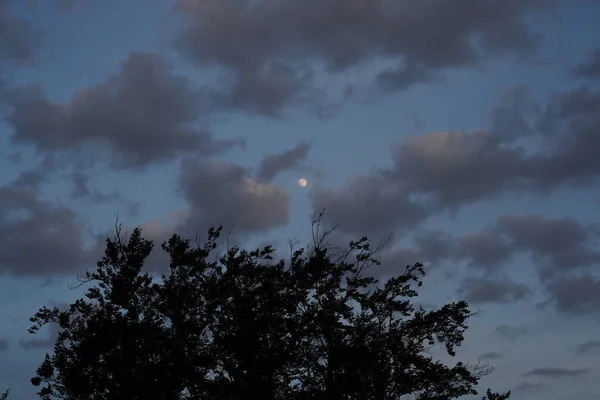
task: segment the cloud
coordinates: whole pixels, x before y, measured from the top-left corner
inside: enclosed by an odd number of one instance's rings
[[[542,278],[547,279],[559,273],[563,273],[581,267],[588,267],[600,263],[600,252],[589,248],[588,244],[600,235],[600,227],[593,224],[584,225],[570,217],[565,217],[553,219],[531,214],[529,215],[505,215],[498,218],[496,230],[510,238],[513,251],[525,251],[530,253],[536,262]]]
[[[59,8],[64,11],[71,11],[75,9],[76,9],[77,5],[75,0],[55,0],[56,3]]]
[[[526,86],[520,85],[504,88],[501,94],[499,103],[492,110],[490,132],[497,137],[501,137],[503,141],[510,142],[524,137],[528,137],[536,133],[536,128],[539,123],[542,116],[542,106],[533,100],[530,91]]]
[[[49,275],[77,270],[86,267],[90,259],[90,255],[84,247],[83,243],[85,224],[79,219],[74,211],[62,205],[56,205],[42,199],[34,189],[5,186],[0,188],[0,243],[0,271],[20,276]],[[43,263],[39,258],[43,254]]]
[[[284,105],[300,104],[304,103],[313,104],[317,107],[317,111],[325,112],[328,106],[326,95],[311,86],[316,74],[311,66],[296,66],[280,62],[270,61],[255,70],[241,72],[233,78],[226,76],[221,79],[218,85],[209,90],[212,111],[243,111],[249,114],[257,114],[273,118],[280,119],[285,117]]]
[[[9,342],[8,339],[4,338],[3,338],[1,339],[0,340],[0,352],[3,352],[7,350],[9,346]]]
[[[476,202],[487,198],[494,194],[501,194],[504,190],[517,189],[523,183],[523,156],[520,151],[499,146],[498,138],[483,132],[462,133],[448,132],[435,132],[424,135],[410,135],[405,137],[402,143],[392,149],[392,167],[375,170],[368,174],[351,178],[344,187],[337,190],[325,189],[316,192],[313,197],[313,208],[328,208],[328,218],[340,218],[334,222],[341,223],[344,229],[364,229],[364,220],[359,225],[349,221],[349,216],[365,215],[365,219],[375,220],[377,225],[387,231],[403,228],[412,228],[433,214],[445,210],[456,210],[462,205]]]
[[[119,191],[115,190],[107,194],[103,194],[96,190],[90,191],[88,183],[90,177],[81,172],[76,171],[72,173],[71,177],[74,188],[71,197],[75,199],[84,198],[88,199],[93,203],[97,204],[112,203],[119,203],[127,208],[128,212],[133,216],[137,216],[139,212],[140,203],[137,203],[127,198],[121,193]]]
[[[473,303],[488,303],[492,302],[503,303],[511,302],[521,300],[533,293],[527,284],[521,283],[517,283],[509,281],[502,281],[483,278],[478,279],[474,278],[466,278],[457,292],[467,301]]]
[[[527,393],[538,392],[546,387],[544,384],[540,382],[536,383],[528,382],[523,382],[510,391],[512,392],[510,393]]]
[[[306,158],[310,149],[311,145],[307,142],[302,141],[292,148],[277,154],[270,154],[265,156],[261,162],[257,174],[257,178],[262,181],[270,181],[280,172],[298,167],[302,161]]]
[[[259,182],[252,178],[248,170],[241,166],[214,161],[200,161],[196,159],[185,159],[182,164],[179,181],[182,194],[190,206],[189,217],[183,230],[193,235],[197,232],[202,233],[211,225],[223,225],[226,229],[235,223],[234,232],[242,234],[263,232],[286,225],[289,219],[290,211],[290,201],[288,193],[280,186]]]
[[[576,66],[572,70],[573,75],[577,77],[592,79],[600,78],[600,49],[597,49],[590,54],[587,60]]]
[[[416,65],[412,63],[403,62],[403,65],[385,70],[381,72],[377,75],[377,85],[387,91],[393,92],[403,90],[405,90],[418,83],[429,83],[441,80],[441,78],[431,69],[422,65]]]
[[[6,119],[14,129],[11,139],[14,144],[29,144],[42,154],[68,154],[81,164],[85,166],[101,158],[116,168],[135,168],[158,162],[171,160],[184,154],[207,155],[218,154],[238,144],[237,140],[216,140],[200,126],[204,111],[200,95],[187,79],[173,74],[167,64],[158,56],[147,53],[133,53],[121,66],[119,73],[101,84],[78,92],[66,103],[53,102],[47,99],[41,86],[31,86],[14,89],[9,96],[9,104],[12,110]]]
[[[546,289],[549,293],[550,297],[547,303],[553,304],[558,312],[570,315],[579,315],[593,313],[598,313],[600,310],[600,280],[597,275],[587,274],[573,275],[559,276],[546,284]]]
[[[499,268],[517,254],[529,254],[541,283],[549,298],[545,304],[551,304],[560,312],[566,314],[580,314],[600,311],[600,278],[592,273],[592,268],[600,264],[600,253],[591,246],[600,236],[600,227],[596,224],[583,224],[570,217],[548,218],[532,214],[524,215],[500,215],[496,223],[477,232],[470,233],[460,237],[443,236],[443,246],[439,246],[439,232],[437,248],[430,245],[429,253],[457,262],[468,261],[473,268],[488,273],[502,272]],[[501,281],[487,276],[481,279],[469,277],[464,280],[459,292],[473,302],[512,301],[521,299],[532,293],[528,286],[507,281]],[[436,236],[430,236],[426,241],[431,242]]]
[[[493,333],[497,335],[501,336],[511,341],[514,341],[527,333],[526,327],[513,326],[504,324],[496,327]]]
[[[501,354],[497,352],[487,352],[480,355],[479,355],[478,359],[481,360],[485,361],[501,359],[505,357]]]
[[[231,74],[233,93],[241,108],[253,108],[264,114],[283,108],[288,102],[297,100],[297,94],[308,91],[311,84],[305,61],[322,65],[330,73],[337,74],[357,65],[382,59],[395,60],[399,66],[394,70],[380,69],[376,82],[390,90],[406,89],[416,82],[430,81],[437,71],[457,67],[470,66],[491,56],[502,54],[530,55],[537,47],[539,36],[524,22],[530,11],[541,11],[551,5],[552,1],[541,0],[511,1],[499,3],[474,0],[461,1],[459,5],[451,1],[424,2],[420,1],[302,0],[283,1],[279,0],[178,0],[178,7],[188,18],[190,24],[176,42],[176,47],[199,67],[222,67]],[[273,64],[279,68],[279,72],[265,80],[263,71],[274,69]]]
[[[468,234],[460,238],[456,247],[456,258],[469,260],[472,266],[477,267],[483,267],[489,270],[494,269],[498,266],[506,262],[511,256],[512,247],[506,238],[492,229],[488,229]]]
[[[504,189],[516,189],[524,176],[522,152],[516,149],[502,147],[498,137],[482,131],[465,133],[449,132],[435,132],[420,136],[412,135],[406,136],[401,144],[392,149],[393,166],[389,174],[396,180],[400,181],[408,192],[432,196],[441,208],[454,208],[481,200],[493,194],[500,194]],[[479,172],[475,175],[474,168]]]
[[[29,22],[14,14],[12,10],[10,1],[2,1],[0,4],[0,62],[9,62],[28,63],[32,61],[35,55],[33,50],[32,45],[36,37],[36,33]]]
[[[391,164],[351,178],[343,187],[336,189],[326,188],[316,191],[313,196],[313,208],[328,207],[328,217],[336,217],[332,222],[340,223],[348,229],[361,229],[362,225],[354,224],[343,218],[365,214],[365,208],[375,208],[369,216],[377,219],[381,230],[389,232],[414,227],[432,215],[447,212],[454,212],[467,205],[510,194],[549,194],[557,189],[588,186],[597,182],[600,175],[600,162],[595,151],[599,146],[600,117],[596,110],[600,107],[600,91],[584,86],[574,90],[554,94],[545,106],[531,101],[527,90],[522,87],[510,88],[492,112],[490,129],[470,132],[432,132],[422,135],[405,135],[400,143],[391,147]],[[378,200],[368,207],[361,199],[367,187],[373,197],[384,197],[391,200],[385,202]],[[344,199],[354,197],[360,200],[353,206]],[[416,213],[407,219],[404,211],[411,209]],[[590,256],[589,252],[583,252],[582,257]],[[383,214],[388,218],[377,218]]]
[[[547,191],[562,187],[579,187],[595,182],[600,174],[600,163],[593,149],[600,145],[600,138],[595,134],[600,128],[600,117],[596,111],[600,105],[600,91],[587,86],[582,86],[574,90],[554,94],[546,106],[537,128],[545,145],[546,150],[530,157],[529,162],[532,188],[541,191]]]
[[[60,328],[58,324],[51,324],[47,326],[48,333],[48,337],[39,339],[35,338],[30,339],[22,338],[19,342],[20,346],[25,349],[40,349],[51,348],[55,344],[59,334]]]
[[[349,179],[345,186],[339,189],[321,189],[314,192],[311,199],[312,206],[314,210],[326,209],[324,219],[334,224],[340,224],[340,231],[356,234],[387,234],[397,229],[401,230],[413,228],[423,221],[431,213],[426,205],[418,204],[400,187],[387,179],[381,173],[375,173],[370,176],[355,176]]]
[[[536,368],[529,371],[523,374],[523,376],[532,376],[552,378],[575,377],[585,375],[591,370],[587,368],[577,368],[569,369],[571,368],[553,367],[545,367],[543,368]]]
[[[591,340],[579,344],[576,348],[576,354],[579,355],[584,355],[590,353],[594,353],[600,350],[600,341],[596,340]]]

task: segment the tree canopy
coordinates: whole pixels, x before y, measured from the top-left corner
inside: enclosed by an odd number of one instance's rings
[[[60,332],[51,354],[47,354],[32,380],[42,399],[269,399],[278,400],[339,399],[390,400],[410,397],[421,400],[443,400],[478,394],[474,388],[485,371],[461,362],[447,365],[433,358],[427,350],[436,343],[442,344],[449,355],[454,356],[456,347],[461,345],[468,320],[473,314],[464,301],[447,304],[437,310],[427,311],[413,303],[425,272],[421,263],[401,268],[395,276],[383,283],[374,278],[372,271],[380,264],[376,256],[378,248],[364,238],[341,250],[329,246],[316,225],[317,236],[313,244],[305,248],[291,246],[290,259],[276,261],[271,246],[249,251],[235,246],[220,252],[216,243],[222,228],[210,228],[205,244],[174,235],[161,247],[170,257],[169,269],[158,280],[143,269],[153,248],[153,243],[145,238],[138,227],[126,239],[118,227],[115,239],[107,239],[105,254],[94,269],[85,273],[82,278],[89,286],[84,296],[65,309],[42,307],[32,319],[32,334],[48,323],[59,324]],[[509,396],[488,391],[483,399],[504,400]]]

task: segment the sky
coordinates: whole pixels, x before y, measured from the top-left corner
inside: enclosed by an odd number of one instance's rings
[[[384,281],[407,265],[422,262],[428,272],[419,302],[428,308],[466,299],[481,314],[472,320],[458,358],[495,367],[495,372],[482,380],[482,388],[513,392],[513,399],[597,400],[600,375],[600,234],[598,178],[600,171],[600,27],[596,25],[600,2],[584,0],[113,0],[0,0],[0,389],[11,387],[14,400],[30,399],[36,390],[28,383],[56,336],[55,328],[28,336],[29,319],[40,307],[69,303],[82,296],[83,289],[72,290],[78,274],[96,264],[117,220],[129,231],[137,226],[158,244],[176,232],[186,237],[204,237],[209,225],[231,227],[230,241],[249,248],[272,243],[284,258],[290,237],[309,245],[312,213],[325,208],[323,224],[338,227],[331,239],[340,244],[366,235],[374,241],[392,235],[380,254],[382,266],[374,273]],[[149,260],[148,268],[159,273],[167,264],[159,251]]]

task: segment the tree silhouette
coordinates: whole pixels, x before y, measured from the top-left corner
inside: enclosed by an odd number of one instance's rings
[[[383,285],[366,273],[380,264],[375,255],[380,246],[373,248],[366,238],[353,242],[344,250],[336,250],[325,241],[330,231],[320,234],[318,218],[313,224],[314,244],[306,249],[296,249],[292,242],[290,260],[275,262],[272,247],[249,251],[234,247],[219,255],[216,244],[222,229],[209,229],[207,243],[201,244],[173,235],[162,247],[170,256],[169,272],[157,281],[142,269],[154,246],[137,227],[127,240],[118,225],[115,239],[107,241],[105,254],[95,270],[85,273],[81,282],[91,284],[84,298],[77,300],[66,310],[41,308],[32,319],[31,334],[47,323],[58,323],[61,329],[51,355],[47,354],[32,381],[43,399],[304,399],[397,399],[408,395],[421,400],[444,400],[474,394],[479,379],[490,371],[458,362],[450,367],[434,359],[426,351],[436,343],[442,343],[450,356],[462,342],[467,320],[472,314],[465,302],[454,302],[434,311],[426,311],[411,304],[424,275],[423,265],[408,266]],[[488,391],[485,400],[504,400],[509,397]]]

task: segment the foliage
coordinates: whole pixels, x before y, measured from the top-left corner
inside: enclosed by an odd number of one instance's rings
[[[377,251],[365,237],[342,251],[336,251],[324,241],[329,232],[320,235],[315,221],[316,238],[312,247],[297,250],[291,243],[291,260],[275,262],[272,247],[249,251],[234,247],[218,257],[217,242],[222,228],[210,229],[204,245],[173,235],[162,247],[170,256],[169,271],[158,284],[142,269],[154,246],[136,228],[127,240],[118,226],[115,239],[107,241],[106,250],[96,269],[85,274],[84,281],[92,284],[83,298],[76,301],[66,310],[41,308],[32,319],[31,334],[50,322],[59,324],[61,329],[52,354],[47,354],[32,381],[43,399],[296,399],[398,399],[406,394],[421,400],[445,400],[473,394],[479,378],[487,373],[459,362],[450,367],[434,359],[426,351],[437,342],[443,344],[448,354],[454,356],[456,347],[461,345],[468,318],[473,315],[464,301],[454,302],[432,312],[414,307],[412,303],[424,273],[422,264],[409,266],[382,285],[367,272],[380,264],[374,255]],[[505,400],[508,396],[487,392],[488,400]]]

